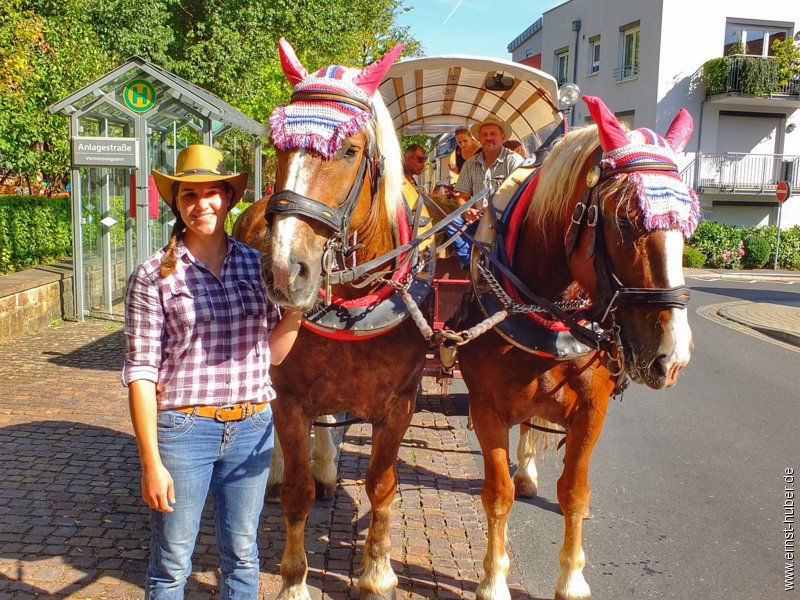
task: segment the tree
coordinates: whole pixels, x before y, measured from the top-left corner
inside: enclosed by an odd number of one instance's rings
[[[41,172],[46,180],[54,182],[67,174],[69,150],[68,123],[61,117],[50,115],[47,107],[98,76],[110,67],[108,60],[100,48],[95,34],[81,19],[78,12],[63,14],[59,20],[50,19],[37,13],[21,0],[8,0],[0,11],[0,159],[4,168],[32,177]]]

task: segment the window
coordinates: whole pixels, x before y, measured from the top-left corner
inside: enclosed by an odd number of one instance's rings
[[[600,36],[589,39],[588,66],[587,74],[591,75],[599,72],[600,66]]]
[[[729,21],[726,25],[725,38],[723,50],[723,56],[734,54],[744,54],[765,57],[775,55],[771,45],[776,41],[785,41],[790,33],[790,28],[786,27],[766,25],[755,22],[746,23],[746,22]]]
[[[621,28],[621,56],[620,65],[615,74],[618,81],[635,78],[638,74],[639,70],[639,56],[640,36],[639,21]]]
[[[636,29],[624,34],[623,51],[623,61],[622,65],[623,71],[622,78],[629,78],[638,74],[639,62],[639,49],[640,31]]]
[[[568,48],[564,48],[555,52],[555,74],[558,84],[560,85],[568,81],[569,75],[569,57]]]

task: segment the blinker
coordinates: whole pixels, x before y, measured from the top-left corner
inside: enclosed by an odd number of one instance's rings
[[[592,169],[587,172],[586,177],[586,185],[588,188],[592,188],[596,186],[599,181],[601,171],[599,166],[595,165]]]

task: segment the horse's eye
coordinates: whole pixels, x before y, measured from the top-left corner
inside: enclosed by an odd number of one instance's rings
[[[345,154],[346,157],[351,158],[357,156],[358,152],[358,148],[354,147],[355,146],[351,146],[346,149]]]

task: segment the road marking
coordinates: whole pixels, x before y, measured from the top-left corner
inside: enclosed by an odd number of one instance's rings
[[[728,302],[706,305],[697,308],[695,313],[709,320],[740,332],[762,340],[795,352],[800,354],[800,348],[764,334],[738,322],[724,317],[719,314],[720,309],[729,306],[736,305],[740,305],[748,302],[738,301]]]

